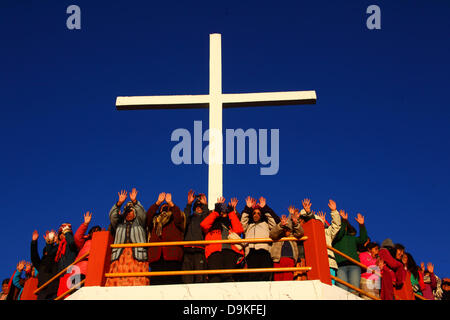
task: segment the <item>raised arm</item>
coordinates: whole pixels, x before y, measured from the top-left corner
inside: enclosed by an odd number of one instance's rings
[[[37,241],[39,236],[38,232],[36,230],[33,232],[31,246],[30,245],[31,252],[31,256],[30,254],[32,264],[38,269],[40,267],[41,261],[40,257],[38,253],[37,245]]]

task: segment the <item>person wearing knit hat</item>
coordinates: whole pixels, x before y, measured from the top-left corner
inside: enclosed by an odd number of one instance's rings
[[[400,289],[403,285],[406,274],[403,264],[401,261],[402,256],[404,252],[404,247],[399,244],[394,245],[393,241],[389,237],[382,242],[381,247],[378,254],[380,258],[383,262],[381,285],[380,298],[383,300],[394,300],[395,289]]]
[[[204,194],[195,195],[195,191],[191,190],[188,193],[188,200],[184,212],[186,218],[186,222],[184,238],[185,241],[189,241],[204,240],[204,234],[200,226],[200,224],[209,213],[206,195]],[[206,263],[205,250],[204,246],[184,246],[183,251],[183,255],[182,270],[202,270],[206,269]],[[182,278],[183,283],[201,283],[206,281],[206,275],[183,275]],[[191,206],[192,208],[192,214],[191,211]]]
[[[246,199],[246,206],[242,212],[241,221],[244,231],[246,239],[263,238],[268,238],[271,230],[276,224],[275,220],[271,213],[272,211],[266,203],[266,199],[260,196],[259,203],[255,202],[257,201],[249,196]],[[270,253],[270,249],[271,245],[268,243],[249,243],[245,248],[245,256],[247,268],[273,268],[273,262]],[[272,273],[250,273],[246,276],[248,281],[270,281],[272,278]]]

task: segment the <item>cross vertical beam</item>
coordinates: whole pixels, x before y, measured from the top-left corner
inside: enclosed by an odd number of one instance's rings
[[[221,34],[210,34],[210,80],[209,95],[210,99],[209,110],[209,151],[208,165],[208,205],[209,209],[213,209],[217,198],[223,196],[223,171],[222,166],[223,158],[222,123],[222,75]]]

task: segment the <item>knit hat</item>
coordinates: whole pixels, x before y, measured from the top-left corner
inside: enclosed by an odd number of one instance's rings
[[[390,238],[388,238],[384,240],[381,245],[381,248],[385,248],[389,247],[393,248],[394,246],[394,244]]]

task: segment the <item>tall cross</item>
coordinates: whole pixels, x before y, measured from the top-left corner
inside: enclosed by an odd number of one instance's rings
[[[223,181],[222,164],[223,143],[222,138],[222,109],[234,107],[271,106],[308,104],[316,104],[316,95],[315,91],[299,91],[252,93],[230,94],[222,93],[221,37],[221,34],[210,34],[210,53],[209,84],[209,94],[205,95],[175,95],[153,96],[137,96],[117,97],[116,102],[116,110],[161,109],[198,108],[209,108],[209,146],[208,177],[208,207],[212,210],[218,197],[222,196]]]

